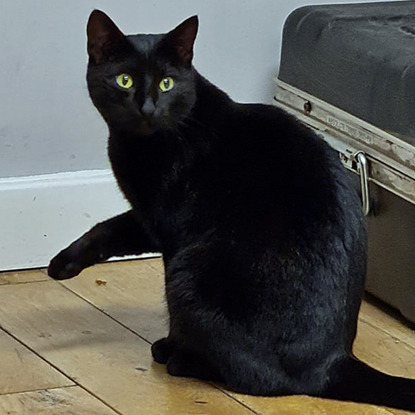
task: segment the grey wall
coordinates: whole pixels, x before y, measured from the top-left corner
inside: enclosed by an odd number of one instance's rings
[[[125,33],[166,32],[190,15],[198,14],[201,22],[194,63],[200,72],[239,101],[271,102],[273,90],[272,77],[277,74],[282,25],[288,13],[301,5],[323,3],[317,0],[184,0],[37,0],[0,0],[0,178],[59,172],[109,168],[106,153],[106,128],[89,101],[85,81],[86,54],[85,49],[85,24],[92,8],[99,8],[108,13]]]

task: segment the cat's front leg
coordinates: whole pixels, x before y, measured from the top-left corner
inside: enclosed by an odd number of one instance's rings
[[[167,364],[167,370],[170,375],[184,377],[192,377],[212,381],[220,381],[220,376],[216,370],[212,368],[209,362],[195,354],[184,350],[177,346],[171,338],[161,338],[153,344],[151,349],[154,360],[158,363],[163,364]]]
[[[136,219],[134,212],[131,210],[125,213],[98,224],[85,234],[62,251],[51,260],[48,269],[48,273],[52,278],[60,280],[71,278],[77,275],[85,268],[114,256],[119,256],[159,251],[158,247],[150,239],[144,232]]]

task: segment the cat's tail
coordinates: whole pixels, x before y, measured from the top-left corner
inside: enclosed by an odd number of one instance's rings
[[[402,378],[388,375],[378,371],[370,367],[352,356],[339,362],[334,365],[330,374],[330,381],[323,397],[333,399],[351,401],[384,406],[411,411],[415,411],[415,380]]]

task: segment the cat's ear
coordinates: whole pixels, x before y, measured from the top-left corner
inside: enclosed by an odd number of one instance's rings
[[[193,57],[193,48],[197,33],[198,29],[198,16],[192,16],[186,20],[170,32],[167,35],[167,39],[170,45],[175,51],[180,63],[184,65],[190,65]]]
[[[87,38],[88,36],[87,50],[90,57],[95,63],[100,63],[110,56],[111,53],[115,44],[125,37],[124,35],[111,19],[103,12],[99,10],[94,10],[90,15],[87,26]]]

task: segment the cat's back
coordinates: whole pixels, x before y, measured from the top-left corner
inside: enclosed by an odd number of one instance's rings
[[[242,104],[231,102],[219,109],[221,122],[216,128],[216,134],[219,135],[214,152],[218,164],[222,166],[221,176],[223,184],[233,196],[232,200],[265,213],[268,209],[289,219],[302,222],[310,218],[324,217],[328,207],[333,210],[339,203],[339,191],[349,192],[351,197],[356,199],[356,192],[351,188],[338,156],[333,149],[311,130],[282,110],[272,106],[260,104]]]
[[[285,160],[290,162],[295,161],[295,165],[301,169],[301,163],[305,163],[305,167],[311,168],[316,167],[315,163],[306,163],[313,157],[320,157],[320,163],[330,162],[333,158],[335,152],[319,137],[310,129],[295,118],[281,109],[274,106],[263,104],[245,104],[233,103],[231,113],[231,127],[235,133],[228,133],[230,141],[233,145],[246,146],[253,150],[258,149],[252,154],[260,153],[282,163]]]
[[[293,179],[297,174],[313,174],[324,169],[338,169],[340,165],[339,159],[332,148],[311,130],[294,117],[277,107],[264,104],[248,103],[238,103],[230,99],[227,95],[201,77],[201,88],[199,88],[200,106],[196,111],[197,117],[201,116],[204,126],[209,130],[212,137],[216,137],[214,150],[230,163],[254,163],[249,166],[265,173],[266,169],[269,173],[274,170],[279,171],[286,169]],[[282,171],[280,175],[273,175],[274,179],[285,176],[284,180],[285,184],[290,178]],[[254,173],[248,169],[246,173]],[[326,171],[325,177],[330,173]]]

